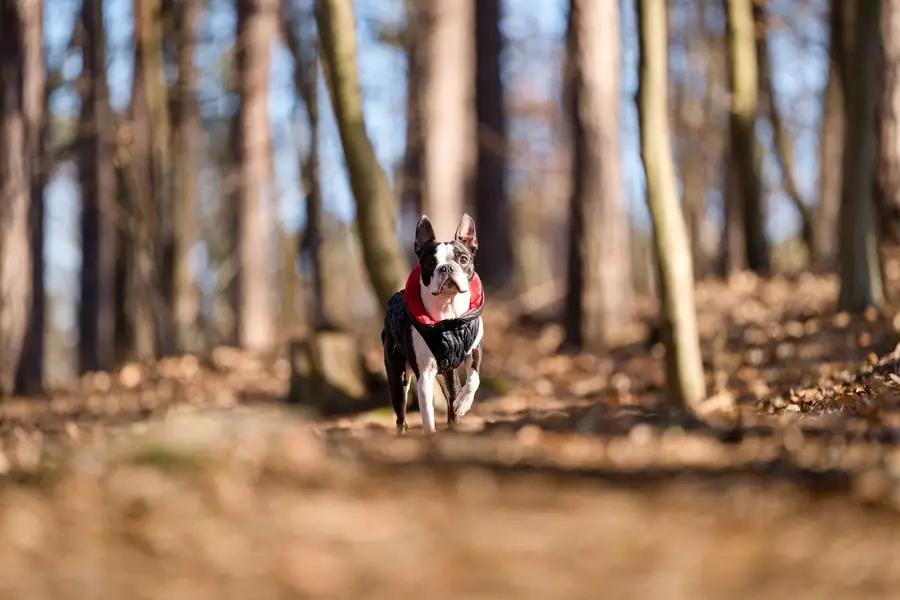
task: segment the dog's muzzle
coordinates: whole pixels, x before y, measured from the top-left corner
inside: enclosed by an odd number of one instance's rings
[[[436,267],[431,283],[430,290],[433,295],[453,293],[464,293],[469,291],[469,282],[461,268],[457,263],[447,263]]]

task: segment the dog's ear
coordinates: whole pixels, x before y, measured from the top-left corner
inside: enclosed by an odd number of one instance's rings
[[[474,220],[465,212],[456,231],[455,238],[463,243],[474,253],[478,249],[478,244]]]
[[[414,246],[414,252],[417,257],[426,246],[435,241],[436,237],[433,227],[429,219],[426,215],[422,215],[416,226],[416,230]]]

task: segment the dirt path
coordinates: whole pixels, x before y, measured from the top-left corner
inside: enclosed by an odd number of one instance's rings
[[[805,278],[762,283],[751,279],[701,286],[698,292],[708,381],[714,401],[704,424],[673,421],[665,412],[660,347],[640,341],[604,356],[557,354],[561,331],[551,324],[490,320],[481,395],[458,429],[423,437],[417,413],[410,413],[410,433],[396,437],[390,409],[308,423],[292,413],[270,412],[287,388],[285,364],[235,356],[213,368],[188,359],[109,378],[100,374],[45,402],[24,401],[0,406],[0,467],[7,472],[0,497],[0,598],[361,598],[623,598],[796,599],[893,598],[900,583],[900,356],[894,316],[873,314],[858,319],[832,314],[833,280]]]

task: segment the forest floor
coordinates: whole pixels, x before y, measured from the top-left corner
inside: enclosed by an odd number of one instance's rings
[[[602,356],[558,354],[561,330],[550,322],[512,320],[504,306],[488,306],[482,386],[474,408],[454,430],[423,437],[418,413],[410,413],[410,433],[397,437],[390,408],[336,418],[314,419],[280,407],[291,369],[284,358],[256,358],[222,347],[207,357],[182,357],[90,376],[45,400],[16,400],[0,405],[0,486],[0,598],[266,599],[271,598],[530,598],[805,599],[895,598],[900,581],[900,318],[891,312],[853,317],[835,312],[836,280],[806,275],[763,281],[750,276],[698,284],[697,300],[710,397],[700,425],[670,419],[664,408],[662,349],[637,331],[634,343]]]

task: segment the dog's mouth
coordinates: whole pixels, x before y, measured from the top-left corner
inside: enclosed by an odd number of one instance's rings
[[[462,291],[456,282],[452,278],[448,278],[441,284],[437,292],[433,292],[433,295],[437,296],[442,295],[452,295],[458,293]]]
[[[447,278],[442,282],[441,282],[436,292],[431,292],[435,296],[450,296],[465,292],[466,291],[452,276]]]

